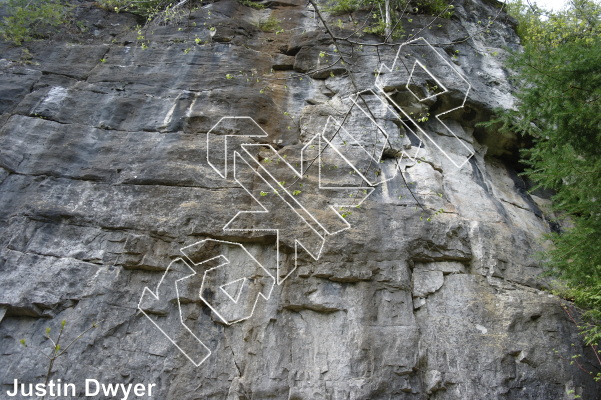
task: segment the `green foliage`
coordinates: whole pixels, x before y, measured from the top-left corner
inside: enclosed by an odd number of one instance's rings
[[[454,6],[450,5],[448,0],[390,0],[391,12],[398,13],[402,11],[433,15],[440,15],[441,17],[448,18],[452,15]],[[326,11],[336,14],[352,13],[360,9],[376,11],[380,14],[384,14],[383,8],[385,5],[385,0],[331,0],[328,4]]]
[[[40,38],[45,38],[57,30],[58,27],[66,24],[70,16],[71,6],[64,4],[59,0],[40,0],[36,1],[26,0],[9,0],[7,3],[8,16],[4,18],[0,25],[0,33],[4,39],[20,46],[24,42]]]
[[[587,308],[582,316],[583,321],[578,326],[584,334],[585,343],[588,345],[596,345],[601,343],[601,330],[598,325],[601,320],[601,281],[594,281],[587,285],[573,285],[569,288],[563,291],[562,295]]]
[[[369,15],[370,23],[362,30],[366,33],[370,33],[385,36],[389,34],[392,38],[397,39],[403,37],[404,31],[401,22],[403,17],[407,17],[409,12],[433,15],[445,18],[450,18],[453,13],[453,6],[448,4],[448,0],[414,0],[410,1],[406,0],[373,0],[331,0],[326,8],[327,11],[333,14],[346,14],[361,10],[369,11]],[[386,6],[388,10],[389,19],[387,20]]]
[[[100,6],[108,10],[111,10],[117,12],[125,11],[149,17],[154,15],[158,12],[163,10],[172,5],[172,1],[168,0],[100,0],[99,2]]]
[[[333,14],[346,14],[354,12],[360,9],[368,10],[370,13],[369,17],[370,23],[362,30],[366,33],[370,33],[385,36],[388,28],[391,29],[392,37],[399,38],[404,32],[400,20],[401,16],[398,12],[405,10],[407,5],[406,0],[389,0],[390,14],[389,26],[386,20],[386,0],[331,0],[325,10]]]
[[[245,6],[261,10],[261,9],[265,9],[265,5],[261,4],[251,0],[238,0],[239,3]]]
[[[40,349],[35,349],[48,360],[48,365],[44,383],[48,384],[53,367],[56,360],[67,352],[71,346],[84,336],[87,332],[99,326],[97,322],[92,323],[90,327],[83,331],[77,336],[69,342],[67,346],[63,348],[61,343],[67,322],[66,320],[62,320],[60,324],[60,329],[58,334],[54,340],[50,335],[51,331],[51,327],[46,327],[44,336],[49,342],[49,351],[44,351]],[[25,339],[20,339],[19,341],[23,347],[28,347]]]
[[[447,0],[417,0],[415,3],[418,12],[442,17],[443,18],[450,18],[453,14],[454,6],[449,4]]]
[[[357,11],[362,5],[362,0],[332,0],[325,9],[327,11],[334,14],[340,14],[351,13]]]
[[[172,0],[99,0],[98,3],[101,7],[110,11],[119,12],[128,12],[145,17],[149,21],[159,19],[161,23],[167,23],[173,21],[177,22],[187,13],[187,9],[197,3],[195,0],[189,0],[183,4],[187,7],[183,7],[179,1],[175,2]]]
[[[259,20],[258,25],[259,29],[264,32],[274,32],[278,33],[282,30],[279,19],[276,18],[272,16],[270,16],[270,17],[264,20]]]
[[[534,44],[538,41],[539,45],[556,47],[569,42],[574,43],[590,41],[601,34],[601,25],[598,20],[599,4],[591,0],[575,0],[572,7],[564,11],[556,13],[551,13],[521,0],[510,2],[508,7],[510,14],[518,20],[517,32],[524,44]]]
[[[601,320],[601,209],[599,204],[601,194],[601,6],[589,0],[575,0],[573,6],[568,10],[541,18],[537,11],[515,2],[511,7],[520,24],[519,30],[524,46],[523,52],[514,54],[508,64],[517,72],[516,87],[520,88],[517,94],[517,109],[504,112],[498,122],[502,122],[502,129],[517,131],[532,138],[534,144],[532,148],[523,151],[524,161],[528,167],[525,173],[540,187],[554,190],[554,208],[564,215],[569,229],[549,236],[555,246],[545,254],[548,271],[566,283],[571,297],[580,305],[589,309],[585,316],[589,322],[585,327],[587,343],[598,343],[601,338],[601,326],[594,322]]]

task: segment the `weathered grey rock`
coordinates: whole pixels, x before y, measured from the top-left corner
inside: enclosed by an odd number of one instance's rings
[[[430,294],[435,292],[441,288],[444,283],[444,279],[442,271],[413,271],[413,297],[425,297]]]
[[[65,319],[65,344],[97,321],[98,327],[82,335],[54,365],[50,378],[75,383],[82,399],[85,378],[107,383],[155,383],[154,399],[568,399],[570,390],[586,399],[598,399],[599,386],[568,360],[583,352],[585,369],[593,361],[562,307],[563,301],[547,293],[536,254],[542,247],[540,236],[550,230],[545,209],[548,199],[529,195],[514,165],[519,139],[476,127],[499,107],[509,107],[514,103],[503,62],[506,47],[517,47],[518,39],[503,12],[486,33],[480,28],[499,13],[498,2],[456,0],[454,16],[420,32],[443,58],[464,73],[472,87],[465,106],[444,120],[458,138],[442,131],[432,117],[458,96],[418,103],[398,81],[388,94],[414,113],[431,113],[430,119],[420,124],[453,159],[472,149],[476,155],[460,170],[429,141],[419,142],[387,106],[386,98],[374,88],[376,67],[393,60],[395,47],[377,53],[371,45],[354,54],[351,80],[342,65],[328,66],[335,55],[332,40],[302,1],[267,2],[268,9],[256,10],[229,0],[221,0],[191,12],[192,21],[151,27],[137,42],[136,17],[126,13],[113,14],[84,4],[77,12],[94,28],[71,44],[60,40],[27,44],[32,57],[5,43],[0,44],[0,331],[2,391],[10,390],[15,377],[25,383],[44,382],[48,361],[34,349],[49,350],[45,327],[55,336]],[[212,298],[243,298],[269,287],[268,273],[277,276],[275,231],[249,231],[256,227],[288,229],[280,238],[281,270],[293,270],[296,211],[282,206],[273,211],[267,227],[259,214],[245,220],[238,232],[222,229],[240,211],[261,210],[250,194],[274,209],[281,201],[253,171],[262,168],[292,185],[297,185],[283,159],[295,167],[303,147],[335,119],[343,121],[356,91],[371,90],[356,102],[373,110],[373,121],[354,108],[342,126],[357,142],[333,135],[331,139],[351,161],[342,164],[332,151],[324,150],[323,180],[341,186],[360,181],[349,165],[355,163],[369,180],[388,180],[342,219],[332,219],[329,207],[341,198],[318,189],[316,167],[308,171],[296,196],[320,220],[352,226],[328,237],[317,260],[301,249],[296,270],[280,285],[275,285],[268,301],[259,297],[251,319],[227,325]],[[258,164],[238,164],[237,179],[221,177],[209,164],[206,156],[223,166],[228,155],[207,148],[207,134],[223,116],[251,116],[268,135],[241,140],[261,146],[252,153]],[[218,240],[239,243],[266,269],[254,268],[251,292],[243,286],[203,287],[201,277],[221,259],[198,264],[223,252],[241,272],[245,258]],[[432,17],[417,14],[402,23],[408,35],[431,22]],[[256,26],[271,15],[280,19],[283,32],[264,33]],[[382,162],[367,168],[359,146],[383,152]],[[419,149],[424,160],[415,162],[402,155]],[[336,35],[347,36],[352,23],[345,20]],[[146,296],[138,309],[145,288],[160,294],[159,299]],[[311,230],[298,230],[302,239],[311,244]],[[170,334],[186,356],[156,327]],[[413,90],[428,93],[415,79]],[[386,141],[376,134],[381,129],[390,134]],[[225,310],[238,317],[249,310]],[[241,125],[243,134],[257,128]],[[188,247],[209,238],[208,245]]]

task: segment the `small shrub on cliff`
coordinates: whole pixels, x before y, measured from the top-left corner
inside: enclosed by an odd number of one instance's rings
[[[149,21],[159,18],[163,22],[168,22],[173,19],[178,21],[181,17],[180,13],[184,10],[189,9],[197,5],[200,1],[192,0],[179,1],[167,0],[99,0],[98,3],[101,7],[107,10],[117,12],[128,12],[145,17]]]
[[[8,16],[4,18],[0,26],[0,31],[4,39],[19,45],[24,42],[39,38],[45,38],[56,31],[58,27],[62,26],[69,21],[70,12],[72,7],[58,0],[39,0],[35,1],[27,0],[9,0],[7,3]]]
[[[272,16],[270,16],[270,17],[264,20],[259,20],[258,25],[259,29],[264,32],[279,32],[281,29],[280,21],[276,18]]]
[[[92,325],[78,335],[65,346],[61,346],[61,339],[63,339],[63,335],[67,322],[66,320],[61,320],[60,329],[56,339],[51,338],[51,327],[46,327],[44,337],[50,342],[49,351],[44,351],[40,349],[36,349],[38,353],[44,356],[48,361],[48,365],[45,377],[45,381],[44,384],[47,385],[54,365],[57,359],[64,355],[71,347],[75,343],[81,339],[87,332],[99,326],[97,322],[92,323]],[[19,341],[23,347],[29,347],[25,339],[20,339]]]
[[[453,14],[454,6],[446,0],[416,0],[415,4],[418,11],[423,13],[441,17],[444,18],[450,18]]]
[[[239,3],[245,6],[261,10],[261,9],[265,9],[265,5],[252,0],[238,0]]]
[[[336,0],[331,0],[326,10],[334,14],[346,14],[361,10],[369,12],[371,17],[371,21],[363,30],[367,33],[371,33],[394,38],[402,38],[404,32],[401,21],[404,18],[411,20],[411,14],[426,14],[444,18],[450,18],[453,13],[453,6],[448,4],[448,0]]]
[[[142,15],[148,17],[156,14],[159,10],[163,10],[171,5],[173,1],[161,0],[100,0],[99,2],[100,6],[108,10],[119,12],[124,11]]]
[[[452,10],[449,14],[445,13],[455,7],[449,5],[449,0],[391,0],[387,1],[383,0],[331,0],[326,11],[334,13],[351,13],[360,9],[371,10],[383,15],[385,14],[385,7],[388,5],[390,13],[408,12],[435,15],[442,14],[446,19],[452,15]]]

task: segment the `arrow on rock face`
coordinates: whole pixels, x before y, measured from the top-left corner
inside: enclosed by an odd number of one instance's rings
[[[183,259],[178,258],[169,265],[158,284],[154,292],[146,286],[138,304],[139,309],[160,331],[172,343],[197,367],[211,355],[211,351],[185,323],[182,312],[181,299],[204,302],[223,322],[229,325],[250,318],[253,314],[260,299],[268,300],[275,284],[275,279],[241,244],[211,239],[206,239],[181,249],[194,267],[190,267]],[[195,270],[205,269],[202,275]]]
[[[207,134],[207,160],[209,165],[223,178],[227,178],[233,162],[234,151],[239,151],[241,144],[248,143],[250,138],[267,138],[268,134],[250,117],[222,117],[211,129]]]
[[[154,292],[145,287],[138,305],[139,310],[191,361],[195,366],[199,366],[210,356],[211,352],[207,346],[185,325],[182,319],[180,299],[177,286],[181,280],[184,280],[196,274],[182,259],[179,258],[171,262],[158,284]],[[172,303],[176,298],[177,306]]]
[[[221,176],[227,176],[231,171],[235,180],[251,197],[261,210],[256,211],[240,211],[223,227],[224,231],[263,232],[274,232],[276,236],[276,253],[277,283],[281,284],[296,269],[299,253],[302,249],[315,260],[319,258],[327,236],[338,233],[350,227],[337,208],[358,204],[374,190],[345,155],[349,151],[338,148],[318,133],[301,151],[298,169],[294,167],[270,145],[260,144],[239,143],[232,149],[232,142],[220,141],[213,143],[214,135],[208,139],[208,149],[221,154],[221,146],[225,147],[225,153],[231,152],[233,156],[224,156],[225,171]],[[259,134],[247,134],[258,127],[251,118],[221,119],[211,131],[226,132],[240,132],[241,136],[266,137]],[[326,160],[346,172],[352,172],[355,183],[351,185],[333,185],[326,180],[328,176],[323,165]],[[294,266],[286,269],[280,261],[280,243],[294,250]],[[258,161],[255,152],[262,152],[265,160],[269,160],[269,165]],[[318,164],[309,171],[309,167],[316,159]],[[212,163],[213,168],[217,168],[217,163]],[[220,126],[225,122],[227,127]]]
[[[274,181],[261,174],[257,173],[251,166],[240,154],[236,153],[235,158],[235,167],[234,177],[240,185],[261,207],[261,211],[240,211],[223,227],[224,231],[253,231],[258,232],[263,231],[274,232],[276,236],[276,253],[277,283],[281,284],[296,267],[296,260],[298,256],[299,247],[303,249],[316,261],[319,257],[325,240],[326,232],[314,223],[313,217],[300,206],[296,208],[290,203],[292,195]],[[294,248],[295,266],[291,271],[284,271],[280,261],[280,243],[286,244],[289,248]],[[241,177],[248,178],[249,176],[253,179],[240,179]]]
[[[378,72],[375,85],[388,99],[402,115],[401,120],[406,128],[417,136],[425,138],[439,150],[455,167],[460,168],[474,155],[474,151],[463,142],[443,121],[444,116],[464,107],[471,86],[465,77],[434,48],[423,38],[418,38],[404,43],[399,47],[391,67],[382,64]],[[428,116],[415,115],[400,103],[397,96],[393,95],[395,90],[402,90],[405,96],[411,96],[423,104],[438,102],[442,105],[442,109],[435,116],[436,125],[434,129],[439,135],[435,136],[428,134],[418,123]],[[443,148],[453,148],[455,154],[452,155]]]
[[[352,205],[359,205],[374,190],[374,186],[394,178],[401,168],[398,161],[391,176],[384,176],[379,166],[385,149],[390,143],[390,134],[376,122],[376,117],[364,98],[378,98],[380,114],[400,118],[407,131],[420,141],[416,154],[412,156],[403,150],[401,156],[414,161],[421,147],[421,138],[429,141],[458,168],[464,165],[474,153],[440,118],[463,107],[471,87],[465,78],[422,37],[405,43],[399,47],[391,67],[382,64],[377,75],[375,85],[378,91],[367,90],[348,97],[351,104],[348,115],[356,106],[361,123],[373,134],[371,143],[366,143],[366,138],[353,136],[344,126],[351,120],[338,121],[330,116],[322,133],[315,135],[303,148],[300,155],[300,168],[295,168],[270,145],[245,143],[251,138],[267,138],[267,133],[250,117],[223,117],[207,134],[207,160],[219,175],[226,179],[233,165],[233,177],[262,209],[255,211],[240,211],[223,227],[225,231],[253,232],[266,231],[275,232],[277,245],[277,283],[281,284],[297,266],[298,252],[301,247],[315,260],[319,258],[326,238],[351,227],[339,210]],[[433,119],[432,125],[439,135],[429,134],[418,124],[428,119],[426,115],[419,118],[398,103],[392,93],[393,89],[427,106],[439,101],[442,109]],[[280,242],[294,249],[294,267],[288,271],[280,270]],[[279,166],[262,164],[253,153],[258,147],[271,162]],[[435,75],[426,65],[434,60]],[[377,93],[383,94],[395,107],[382,100]],[[453,155],[448,154],[443,148],[453,146]],[[316,159],[319,167],[308,170]]]

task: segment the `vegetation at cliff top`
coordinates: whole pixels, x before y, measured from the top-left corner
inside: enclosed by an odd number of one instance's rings
[[[106,9],[117,12],[125,11],[144,16],[150,19],[161,13],[169,13],[169,11],[175,8],[180,8],[184,5],[192,4],[196,1],[192,0],[179,1],[167,0],[99,0],[99,5]]]
[[[71,8],[69,4],[60,0],[45,0],[41,1],[19,0],[8,0],[7,6],[11,13],[0,23],[0,33],[4,39],[19,45],[26,41],[46,37],[53,31],[62,26],[68,21]]]
[[[329,0],[326,10],[334,14],[349,14],[361,10],[371,13],[371,21],[362,28],[365,33],[372,33],[396,39],[400,39],[405,37],[402,23],[403,17],[408,21],[412,19],[411,15],[419,13],[435,16],[442,18],[449,18],[452,16],[454,7],[452,1],[444,0]]]
[[[18,45],[36,39],[44,39],[55,33],[74,27],[83,28],[82,21],[77,21],[72,12],[77,3],[69,0],[7,0],[6,7],[8,14],[0,23],[0,34],[3,39]],[[177,18],[181,10],[186,6],[198,5],[199,1],[195,0],[181,0],[177,2],[170,0],[99,0],[93,5],[115,12],[128,12],[142,16],[149,21],[159,16],[166,21],[172,18]]]
[[[532,138],[534,147],[522,151],[523,161],[527,166],[525,173],[538,187],[554,190],[553,207],[562,219],[562,231],[548,235],[555,246],[544,255],[548,271],[568,287],[562,294],[587,310],[584,316],[585,325],[581,327],[589,344],[598,344],[601,339],[601,216],[601,3],[589,0],[573,0],[568,10],[555,13],[545,12],[519,0],[511,4],[510,10],[518,20],[518,31],[524,47],[509,60],[509,66],[517,73],[515,77],[517,103],[515,109],[503,112],[499,121],[503,122],[503,129],[519,132]]]
[[[419,14],[431,15],[440,18],[448,18],[452,16],[454,7],[450,0],[327,0],[324,9],[334,14],[360,12],[367,15],[367,23],[362,23],[362,32],[377,34],[387,38],[400,39],[405,38],[402,20],[412,22],[412,15]],[[9,14],[0,23],[0,35],[6,40],[18,45],[31,40],[47,38],[53,34],[70,27],[84,29],[82,21],[77,21],[72,12],[77,3],[69,0],[8,0],[6,6]],[[127,12],[144,17],[148,23],[152,21],[163,23],[180,20],[185,12],[201,4],[201,0],[182,0],[178,1],[168,0],[99,0],[93,5],[115,12]],[[252,0],[237,0],[243,5],[258,9],[265,8],[265,5]],[[270,28],[261,30],[277,31],[279,30]]]

